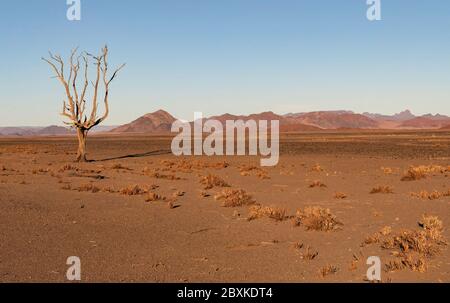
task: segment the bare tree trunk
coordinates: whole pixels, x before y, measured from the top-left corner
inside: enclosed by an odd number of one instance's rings
[[[86,153],[86,146],[87,130],[82,130],[84,129],[77,128],[78,142],[79,143],[77,157],[77,162],[87,162]]]

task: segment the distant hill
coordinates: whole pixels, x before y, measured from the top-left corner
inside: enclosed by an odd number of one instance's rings
[[[365,112],[363,115],[369,118],[380,121],[405,121],[416,118],[417,117],[413,114],[412,114],[410,110],[406,110],[399,113],[393,115],[389,115],[375,114]]]
[[[111,132],[116,133],[161,133],[170,132],[172,124],[176,119],[172,115],[167,112],[163,110],[159,110],[155,112],[147,114],[135,120],[130,123],[123,125],[111,130]]]
[[[0,127],[0,136],[15,136],[19,137],[36,136],[57,136],[72,135],[76,133],[75,130],[68,127],[58,126],[52,125],[54,126],[42,127]],[[98,133],[105,132],[117,127],[118,126],[97,126],[90,131],[90,133]]]
[[[69,128],[58,126],[53,125],[53,126],[46,127],[36,131],[35,135],[38,136],[49,136],[66,135],[75,134],[75,131]]]
[[[419,117],[409,120],[405,121],[399,125],[399,128],[405,128],[424,129],[438,129],[450,124],[450,118],[444,119],[440,118],[438,119],[425,116],[421,116],[423,117]]]
[[[291,114],[287,116],[294,119],[301,124],[308,125],[323,129],[355,128],[370,129],[374,128],[378,128],[379,124],[378,122],[370,118],[363,115],[347,111],[322,111],[318,112],[314,112],[298,114]]]

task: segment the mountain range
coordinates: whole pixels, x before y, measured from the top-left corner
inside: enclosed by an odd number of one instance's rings
[[[270,111],[257,114],[245,115],[235,115],[227,113],[222,115],[214,116],[207,118],[217,120],[224,124],[226,120],[278,120],[280,121],[280,131],[285,132],[309,131],[350,129],[450,129],[450,117],[442,115],[430,115],[416,116],[407,110],[400,113],[392,115],[387,115],[367,113],[360,114],[349,111],[323,111],[300,113],[291,113],[284,115],[279,115]],[[165,133],[170,132],[171,125],[177,119],[164,110],[160,110],[153,113],[147,114],[129,123],[112,130],[115,133]]]
[[[322,111],[298,113],[291,113],[283,115],[279,115],[270,111],[257,114],[245,115],[234,115],[228,113],[221,115],[211,117],[208,119],[215,119],[223,123],[227,120],[280,120],[280,132],[293,132],[348,129],[391,129],[395,130],[408,129],[414,130],[427,129],[437,129],[450,130],[450,117],[438,114],[434,115],[430,114],[420,116],[416,116],[408,110],[392,115],[388,115],[369,113],[365,113],[359,114],[352,111],[346,111]],[[146,114],[131,122],[120,126],[99,126],[93,129],[93,133],[111,133],[115,134],[126,133],[166,133],[170,132],[172,123],[177,119],[164,110],[159,110],[155,112]],[[49,136],[70,135],[76,133],[69,128],[58,126],[50,126],[48,127],[0,127],[0,136]]]

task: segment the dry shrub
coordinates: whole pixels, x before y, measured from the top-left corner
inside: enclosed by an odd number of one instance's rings
[[[263,170],[260,170],[255,174],[258,178],[263,179],[271,179],[270,176],[269,176],[267,171]]]
[[[217,200],[223,200],[222,206],[227,207],[237,207],[245,205],[250,205],[255,203],[251,195],[247,194],[244,190],[240,189],[225,189],[214,197]]]
[[[282,221],[288,218],[286,215],[286,209],[275,207],[266,207],[259,205],[254,205],[250,207],[248,219],[246,220],[251,221],[260,218],[265,217],[276,220],[277,221]]]
[[[203,185],[205,190],[211,189],[215,187],[230,187],[230,185],[221,178],[215,175],[210,174],[207,176],[205,176],[201,178],[200,183]]]
[[[270,179],[270,178],[267,171],[262,169],[259,167],[252,165],[243,165],[239,166],[240,175],[243,176],[251,176],[252,174],[257,177],[261,179]]]
[[[381,169],[383,172],[383,173],[388,175],[393,174],[393,169],[388,167],[381,167]]]
[[[204,198],[209,197],[210,197],[210,194],[209,193],[205,191],[201,191],[200,193],[200,197]]]
[[[314,181],[308,186],[311,188],[319,187],[322,188],[328,187],[325,184],[318,180]]]
[[[119,192],[112,187],[108,186],[103,188],[102,187],[102,192],[115,193]]]
[[[376,241],[366,241],[366,244],[380,243],[381,248],[391,250],[391,254],[397,258],[387,263],[385,266],[386,271],[390,271],[401,270],[407,268],[414,271],[422,272],[426,271],[427,265],[427,259],[433,258],[441,252],[441,246],[448,244],[442,236],[443,226],[442,222],[435,216],[423,215],[421,221],[419,222],[420,230],[404,230],[397,233],[392,233],[390,229],[388,233],[378,233]]]
[[[389,226],[385,226],[378,232],[366,237],[364,241],[361,245],[362,246],[378,243],[380,243],[381,240],[383,236],[387,236],[391,234],[392,232],[392,228]]]
[[[168,170],[179,171],[187,173],[193,172],[191,171],[195,170],[201,170],[210,168],[215,169],[223,169],[229,167],[229,163],[225,162],[226,161],[219,162],[209,163],[198,161],[188,161],[183,159],[183,160],[176,161],[168,160],[163,160],[159,163],[162,165]]]
[[[151,172],[150,176],[158,179],[162,179],[174,181],[175,180],[181,180],[181,178],[176,176],[177,175],[171,174],[163,174],[156,172],[152,173]]]
[[[319,270],[319,273],[322,278],[324,278],[329,275],[334,274],[336,274],[338,271],[339,270],[338,267],[332,265],[328,265],[323,267]]]
[[[305,249],[303,243],[296,243],[294,246],[295,248],[299,250],[301,255],[301,259],[310,261],[315,259],[318,255],[319,253],[311,248],[310,246],[306,246],[306,248]]]
[[[167,202],[167,205],[169,209],[174,209],[175,208],[174,201],[171,200]]]
[[[449,197],[450,195],[450,190],[449,190],[446,192],[440,192],[436,190],[432,191],[434,192],[429,192],[425,190],[423,190],[417,193],[411,193],[411,196],[414,197],[422,199],[434,200],[439,199],[443,197]]]
[[[323,170],[323,169],[319,164],[315,164],[311,169],[311,171],[316,172],[322,172]]]
[[[80,186],[75,190],[78,190],[80,192],[89,192],[96,193],[100,191],[100,188],[91,183],[87,183]]]
[[[37,169],[33,169],[32,172],[34,174],[45,174],[50,172],[51,170],[48,168],[41,168]]]
[[[183,191],[177,191],[175,192],[174,192],[172,196],[175,198],[177,197],[181,197],[185,195],[187,193]]]
[[[340,192],[336,192],[334,195],[334,198],[337,199],[346,199],[347,197],[348,196],[344,193]]]
[[[141,195],[146,193],[148,191],[138,186],[140,185],[131,185],[129,186],[120,190],[120,194],[125,195],[131,195],[129,196],[137,195]]]
[[[75,170],[75,171],[79,169],[78,168],[70,164],[66,164],[60,168],[59,171],[60,172]]]
[[[153,192],[149,192],[147,198],[144,200],[147,202],[151,202],[163,200],[165,199],[160,195]]]
[[[400,259],[391,260],[386,264],[385,265],[385,271],[388,272],[392,272],[402,270],[407,268],[413,271],[419,272],[422,273],[426,272],[427,268],[427,262],[425,258],[419,256],[415,256],[407,255],[406,256]]]
[[[420,166],[415,166],[417,167],[412,166],[407,170],[401,180],[404,181],[413,181],[423,179],[427,177],[427,175],[437,173],[444,173],[449,171],[448,168],[438,165],[432,165],[424,166],[426,165],[422,165]]]
[[[71,190],[72,189],[70,184],[66,184],[62,186],[61,189],[64,190]]]
[[[304,226],[306,230],[327,231],[333,231],[339,229],[343,224],[337,220],[335,216],[331,213],[329,209],[318,207],[307,207],[303,210],[298,210],[294,218],[294,226]]]
[[[373,188],[370,193],[371,194],[375,194],[379,193],[386,194],[390,194],[394,192],[392,187],[388,186],[379,186],[374,188]]]

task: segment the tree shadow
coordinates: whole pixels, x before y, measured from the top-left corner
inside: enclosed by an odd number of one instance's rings
[[[91,160],[91,162],[102,162],[107,161],[124,159],[131,158],[137,158],[153,156],[162,155],[171,154],[171,151],[169,150],[157,150],[155,151],[146,152],[144,153],[132,154],[121,156],[108,158],[96,160]]]

